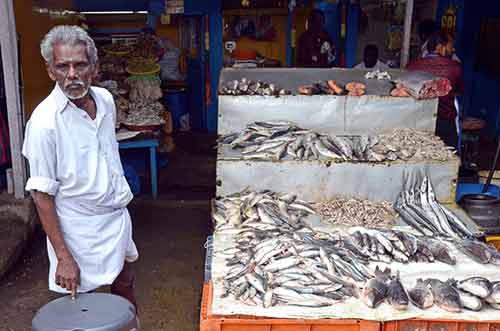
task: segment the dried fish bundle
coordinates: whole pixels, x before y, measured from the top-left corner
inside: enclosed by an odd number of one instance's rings
[[[391,153],[395,153],[399,159],[406,160],[425,160],[446,161],[452,159],[455,154],[453,148],[446,146],[442,140],[431,132],[425,132],[416,130],[409,128],[402,128],[378,136],[378,143],[374,150],[378,153],[384,155]]]
[[[291,92],[281,88],[278,88],[275,84],[266,82],[258,81],[254,81],[244,78],[240,80],[236,80],[225,83],[219,90],[219,95],[232,95],[236,96],[243,95],[275,96],[277,97],[285,95],[290,95]]]
[[[340,198],[329,201],[312,204],[318,212],[324,223],[337,225],[373,227],[385,228],[389,228],[394,225],[397,214],[390,203],[386,201],[380,202],[374,202],[369,200],[352,198]]]
[[[284,121],[252,122],[241,132],[231,134],[220,137],[219,144],[230,145],[232,149],[240,150],[244,160],[276,161],[284,159],[301,160],[315,160],[339,162],[347,161],[356,162],[386,162],[400,160],[406,161],[411,160],[426,160],[445,161],[453,158],[453,152],[448,149],[441,140],[427,133],[404,129],[396,129],[392,133],[376,136],[331,136],[318,133],[311,130],[301,128],[292,122]]]

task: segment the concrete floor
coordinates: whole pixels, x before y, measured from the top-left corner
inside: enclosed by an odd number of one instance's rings
[[[213,142],[213,137],[194,135],[177,136],[178,149],[170,157],[170,164],[160,172],[160,198],[154,202],[146,195],[139,196],[129,207],[134,225],[134,237],[141,256],[135,267],[137,275],[137,294],[143,330],[162,330],[190,331],[198,329],[200,300],[204,269],[205,241],[210,229],[210,200],[213,196],[215,185],[215,154],[210,148]],[[32,318],[37,310],[56,296],[47,290],[47,279],[48,264],[46,252],[45,236],[39,228],[33,241],[19,262],[7,276],[0,281],[0,330],[12,330],[21,331],[30,330]],[[148,182],[146,177],[143,187],[147,187]]]

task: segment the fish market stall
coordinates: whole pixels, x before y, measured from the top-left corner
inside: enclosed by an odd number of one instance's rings
[[[394,97],[390,95],[394,85],[389,79],[365,79],[366,70],[350,70],[334,68],[332,69],[261,69],[244,70],[224,69],[221,73],[220,82],[218,134],[226,134],[241,130],[251,121],[286,120],[298,123],[305,127],[329,134],[360,134],[377,133],[388,129],[401,128],[410,128],[434,133],[438,101],[437,98],[418,100],[408,97]],[[364,95],[355,96],[344,93],[337,95],[297,95],[300,86],[326,80],[335,80],[339,86],[347,86],[349,82],[360,82],[365,86]],[[237,89],[241,86],[243,79],[245,88],[253,89],[251,82],[269,82],[265,87],[258,87],[252,96],[242,92],[230,96],[233,86]],[[402,70],[389,70],[390,76],[394,79],[404,74]]]
[[[366,71],[329,69],[325,70],[291,69],[287,70],[226,70],[221,75],[217,177],[217,197],[211,206],[214,230],[211,260],[210,314],[221,317],[221,326],[225,318],[253,317],[257,326],[261,318],[286,319],[287,323],[302,321],[314,328],[310,321],[373,321],[379,323],[410,318],[482,321],[498,321],[500,305],[500,252],[479,240],[481,234],[461,211],[453,208],[455,185],[459,164],[456,154],[434,135],[437,99],[417,100],[408,95],[430,96],[446,90],[444,83],[433,78],[413,85],[411,94],[401,82],[408,81],[403,71],[375,72],[366,77]]]

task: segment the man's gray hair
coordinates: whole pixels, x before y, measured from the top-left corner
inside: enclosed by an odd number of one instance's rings
[[[94,66],[97,62],[98,58],[97,51],[94,41],[90,37],[85,30],[77,26],[64,25],[60,25],[51,29],[44,37],[40,45],[42,55],[47,63],[52,64],[54,59],[53,56],[53,49],[56,44],[73,45],[81,44],[85,45],[89,62]]]

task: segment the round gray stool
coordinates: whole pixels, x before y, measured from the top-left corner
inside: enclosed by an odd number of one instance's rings
[[[79,294],[74,301],[69,295],[52,301],[40,309],[35,316],[32,322],[32,331],[139,331],[139,327],[135,312],[134,306],[127,300],[121,297],[115,295],[104,293],[90,293],[88,294]]]

